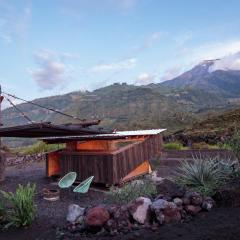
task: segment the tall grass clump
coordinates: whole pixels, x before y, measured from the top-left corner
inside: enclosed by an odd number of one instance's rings
[[[214,195],[215,192],[218,188],[220,186],[233,177],[235,173],[239,171],[239,164],[235,161],[228,159],[222,160],[218,158],[214,158],[197,156],[198,157],[193,157],[193,162],[184,161],[179,168],[177,172],[177,179],[176,177],[177,182],[200,193],[204,195],[210,196]]]
[[[126,204],[138,198],[139,197],[147,197],[151,198],[155,197],[157,193],[155,184],[152,181],[144,179],[145,180],[136,180],[130,183],[125,184],[124,186],[120,188],[112,187],[111,188],[109,193],[108,193],[106,201],[111,203],[122,204]]]
[[[36,215],[36,206],[34,202],[34,198],[35,192],[36,187],[35,184],[32,185],[29,183],[25,186],[19,184],[17,188],[15,193],[2,191],[0,192],[4,195],[3,196],[7,201],[10,205],[10,208],[7,210],[6,215],[8,224],[5,226],[8,227],[13,226],[18,227],[22,227],[30,225],[33,221]]]
[[[183,149],[183,145],[181,143],[175,142],[172,142],[164,144],[164,148],[168,150],[182,150]]]

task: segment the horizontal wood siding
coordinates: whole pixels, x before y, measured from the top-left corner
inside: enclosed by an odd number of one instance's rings
[[[90,153],[82,152],[62,151],[60,154],[61,176],[71,171],[77,172],[77,180],[81,181],[87,178],[92,175],[95,177],[93,181],[97,183],[112,184],[116,184],[120,183],[121,179],[124,177],[145,161],[148,160],[161,151],[162,147],[162,137],[160,134],[156,135],[147,137],[144,141],[137,142],[122,148],[119,150],[112,152],[104,153],[100,152]]]

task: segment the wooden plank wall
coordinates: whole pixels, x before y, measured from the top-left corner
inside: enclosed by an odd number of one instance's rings
[[[61,176],[71,171],[76,171],[78,175],[77,176],[77,180],[81,181],[87,178],[92,175],[95,176],[94,182],[98,183],[102,183],[111,185],[120,183],[121,179],[124,177],[142,163],[147,160],[148,160],[161,151],[162,147],[162,137],[159,133],[159,135],[149,136],[143,141],[132,144],[113,152],[105,153],[98,152],[92,153],[82,152],[62,151],[60,154],[60,158]]]
[[[110,182],[110,184],[113,180],[112,165],[112,155],[110,154],[83,154],[79,152],[62,152],[60,155],[60,161],[61,175],[65,175],[67,173],[71,171],[73,171],[77,172],[77,180],[82,181],[89,177],[93,175],[94,177],[94,182],[99,183],[106,183]]]
[[[114,154],[113,159],[113,184],[117,184],[123,178],[146,160],[149,160],[161,151],[163,146],[162,136],[160,135],[152,135],[154,136],[149,136],[145,141],[134,144],[130,147],[126,149],[123,149]]]

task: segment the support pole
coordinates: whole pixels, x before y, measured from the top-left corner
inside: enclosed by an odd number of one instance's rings
[[[0,182],[4,181],[5,177],[5,168],[6,164],[5,159],[6,161],[5,153],[2,147],[2,141],[0,136]],[[2,125],[2,118],[1,107],[3,99],[2,93],[2,89],[0,84],[0,128]]]

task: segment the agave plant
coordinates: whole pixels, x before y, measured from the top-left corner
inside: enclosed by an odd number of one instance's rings
[[[181,184],[194,189],[200,192],[205,195],[213,195],[218,186],[222,184],[226,181],[231,178],[232,175],[238,166],[236,168],[236,163],[230,159],[222,160],[217,157],[215,158],[196,156],[194,156],[192,162],[184,161],[179,168],[177,172],[177,181]]]

